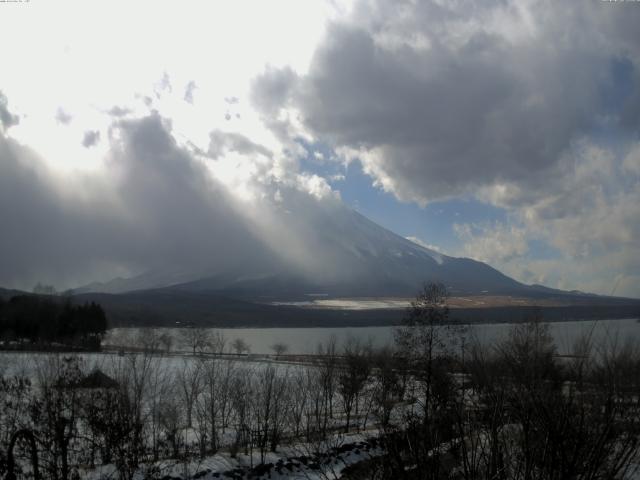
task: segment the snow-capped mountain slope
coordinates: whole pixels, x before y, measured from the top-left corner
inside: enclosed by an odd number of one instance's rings
[[[78,290],[82,292],[97,292],[118,293],[135,290],[169,287],[180,290],[221,292],[252,297],[276,297],[283,298],[312,293],[334,296],[413,296],[423,282],[438,281],[449,286],[453,294],[468,294],[485,292],[511,294],[528,292],[533,289],[504,275],[486,264],[469,259],[451,257],[421,246],[384,228],[351,209],[341,204],[328,208],[317,208],[310,213],[308,206],[301,206],[301,211],[289,211],[286,224],[286,239],[297,253],[297,258],[289,258],[286,252],[275,252],[273,248],[265,248],[261,263],[243,261],[245,252],[238,252],[238,258],[234,265],[221,270],[203,260],[203,267],[196,269],[172,269],[152,271],[129,279],[116,279],[104,284],[93,284]]]

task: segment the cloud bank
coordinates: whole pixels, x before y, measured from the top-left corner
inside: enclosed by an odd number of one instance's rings
[[[139,40],[140,24],[151,4],[139,4],[123,22],[117,39],[105,34],[109,22],[82,25],[59,18],[69,36],[47,45],[31,41],[8,53],[9,73],[31,56],[29,84],[19,75],[7,75],[0,99],[0,216],[7,232],[0,239],[0,284],[25,287],[41,280],[68,285],[157,269],[223,271],[236,253],[261,271],[289,261],[302,270],[329,273],[333,265],[345,262],[335,236],[318,234],[330,219],[340,219],[340,189],[352,186],[345,164],[357,162],[373,184],[401,201],[421,205],[469,198],[505,213],[498,218],[449,222],[450,236],[459,246],[440,245],[446,253],[486,260],[520,280],[608,293],[612,284],[619,285],[618,293],[640,296],[640,208],[640,10],[630,2],[554,2],[550,0],[426,1],[355,0],[351,6],[289,3],[281,7],[297,11],[301,22],[283,22],[283,9],[254,23],[243,23],[245,7],[227,5],[232,23],[223,15],[207,15],[195,8],[182,37],[168,41],[165,35],[179,19],[171,7],[157,9],[158,19]],[[316,146],[324,152],[311,169],[304,161]],[[250,32],[262,42],[240,42]],[[119,10],[110,5],[104,15],[119,16]],[[125,69],[133,74],[125,78],[112,74]],[[13,94],[21,109],[11,110]],[[5,28],[18,28],[20,23],[6,22]]]
[[[156,113],[142,118],[115,122],[110,130],[110,150],[103,169],[92,174],[58,176],[31,150],[2,134],[0,139],[0,216],[3,220],[3,233],[0,237],[1,265],[0,284],[26,287],[40,279],[68,286],[97,279],[107,280],[117,275],[128,275],[154,269],[173,271],[222,271],[237,263],[264,267],[273,255],[258,238],[240,211],[240,206],[232,194],[209,174],[205,166],[174,141],[169,122]],[[235,257],[240,251],[243,255],[239,261]]]
[[[512,1],[462,2],[365,0],[357,2],[350,17],[330,24],[306,74],[297,74],[286,68],[266,70],[255,82],[254,103],[270,121],[271,128],[280,134],[307,135],[331,144],[343,162],[358,161],[375,184],[403,201],[425,204],[468,195],[508,211],[509,224],[472,232],[469,226],[457,226],[457,235],[466,245],[461,253],[496,262],[512,274],[521,273],[509,262],[517,258],[528,261],[528,241],[542,241],[556,249],[574,272],[564,280],[578,279],[575,261],[593,264],[591,275],[601,280],[588,285],[602,292],[614,274],[629,276],[625,292],[640,295],[631,278],[640,281],[638,246],[640,178],[636,167],[640,112],[640,10],[631,5],[591,2],[572,3]]]
[[[332,224],[337,216],[348,212],[323,178],[293,170],[281,170],[285,158],[235,132],[211,131],[208,152],[182,145],[176,141],[171,120],[152,110],[141,118],[117,116],[108,129],[108,152],[99,170],[72,174],[56,172],[38,154],[5,134],[0,135],[0,214],[4,233],[0,237],[0,285],[27,289],[39,281],[66,287],[144,274],[161,285],[217,276],[251,277],[282,272],[321,280],[343,278],[351,257],[335,247],[339,235],[325,238],[318,231],[319,226]],[[246,176],[225,185],[216,175],[235,154],[250,167]],[[243,199],[234,187],[248,189],[252,196]]]

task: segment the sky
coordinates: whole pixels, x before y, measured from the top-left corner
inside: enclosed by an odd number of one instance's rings
[[[640,28],[640,3],[585,0],[580,2],[488,0],[483,1],[319,0],[199,2],[35,1],[0,4],[0,30],[6,40],[0,67],[0,286],[30,289],[38,280],[64,288],[160,268],[189,269],[226,264],[241,251],[245,262],[259,262],[272,253],[318,269],[307,249],[314,225],[296,226],[291,211],[313,219],[346,205],[402,236],[446,254],[482,260],[518,280],[571,290],[640,297]]]

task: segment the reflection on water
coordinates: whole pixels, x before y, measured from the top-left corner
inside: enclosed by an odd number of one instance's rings
[[[222,333],[229,343],[237,338],[243,339],[249,346],[252,353],[272,353],[271,346],[277,343],[287,344],[289,353],[314,353],[319,342],[326,342],[334,335],[339,345],[351,336],[370,342],[375,346],[383,346],[393,342],[393,327],[352,327],[344,328],[335,327],[331,328],[223,328],[214,330]],[[604,340],[622,342],[640,340],[640,323],[635,319],[625,319],[621,320],[577,321],[550,323],[559,353],[563,354],[570,353],[572,344],[582,335],[591,334],[595,341]],[[503,338],[509,330],[511,324],[484,324],[471,326],[466,336],[477,338],[482,344],[489,344]],[[104,343],[112,345],[127,345],[139,335],[139,329],[119,329],[110,330]],[[170,333],[175,338],[180,338],[180,329],[158,329]]]

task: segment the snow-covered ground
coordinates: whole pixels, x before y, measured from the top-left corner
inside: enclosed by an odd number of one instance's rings
[[[402,309],[407,308],[410,304],[411,299],[403,298],[368,298],[364,299],[352,298],[338,298],[334,299],[315,299],[306,301],[290,302],[273,302],[274,305],[286,305],[313,308],[323,308],[334,309],[355,310],[388,309]]]
[[[310,480],[336,479],[341,477],[342,471],[348,466],[381,455],[383,451],[376,440],[363,434],[336,435],[320,444],[299,443],[282,447],[276,452],[268,452],[262,460],[259,452],[239,453],[233,458],[227,451],[200,459],[166,460],[143,466],[136,474],[135,480],[143,480],[150,472],[154,472],[157,478],[213,480],[211,479],[242,479],[249,478],[257,480],[301,479]],[[105,465],[95,469],[82,471],[85,479],[92,480],[104,480],[118,477],[114,465]],[[327,449],[320,452],[315,452],[320,446]]]
[[[301,441],[307,428],[304,420],[296,428],[300,427],[300,436],[293,436],[292,411],[287,410],[287,417],[270,420],[272,427],[277,423],[282,435],[275,452],[264,453],[266,457],[261,458],[257,443],[238,441],[238,419],[232,414],[227,425],[219,431],[218,444],[220,449],[218,453],[200,458],[199,449],[203,441],[209,446],[211,439],[206,437],[211,426],[205,426],[209,399],[206,399],[207,375],[217,375],[218,389],[232,387],[222,387],[227,372],[231,371],[230,383],[245,382],[246,396],[242,399],[229,390],[225,393],[230,408],[246,408],[248,413],[244,421],[254,429],[265,421],[262,399],[269,394],[264,383],[271,378],[264,373],[270,368],[281,381],[275,380],[274,387],[278,389],[272,401],[279,402],[284,409],[298,401],[298,408],[310,408],[311,395],[295,396],[294,390],[318,384],[307,372],[309,366],[281,364],[268,359],[249,359],[197,357],[186,354],[175,355],[135,353],[117,354],[86,353],[79,355],[82,372],[89,372],[97,369],[120,381],[128,376],[143,375],[140,379],[144,386],[142,405],[146,425],[144,435],[148,458],[151,445],[163,444],[161,458],[173,458],[171,445],[177,442],[180,460],[168,459],[157,462],[142,461],[135,478],[142,480],[153,469],[157,478],[189,479],[238,478],[339,478],[341,470],[349,465],[382,453],[380,449],[364,439],[378,435],[377,430],[370,430],[374,420],[370,420],[366,434],[331,434],[322,441],[307,443]],[[69,355],[61,354],[0,352],[0,376],[7,378],[20,377],[29,379],[36,390],[42,382],[51,381],[51,367]],[[201,383],[194,397],[193,427],[187,427],[185,389],[197,377]],[[82,472],[81,478],[102,479],[118,478],[115,465],[104,465]],[[330,432],[341,431],[344,426],[344,418],[336,395],[334,416],[329,419],[328,428]],[[168,429],[166,422],[155,418],[167,409],[163,405],[176,405],[176,430]],[[363,417],[354,415],[351,421],[352,429]],[[81,421],[78,432],[88,431]],[[235,456],[230,453],[235,448],[240,449]],[[233,402],[240,402],[244,407],[238,405],[232,406]],[[174,441],[168,436],[172,430]],[[214,395],[223,395],[220,389]]]

